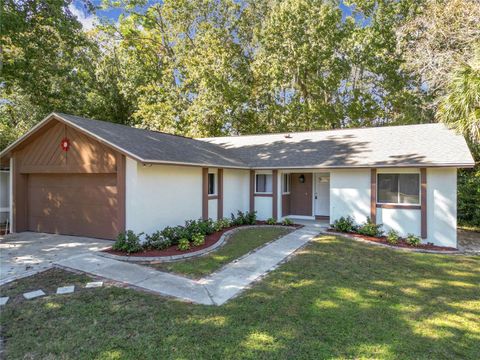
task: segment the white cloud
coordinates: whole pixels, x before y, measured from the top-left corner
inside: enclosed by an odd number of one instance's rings
[[[78,8],[74,5],[74,3],[69,4],[69,9],[72,13],[82,25],[84,30],[86,31],[90,30],[97,24],[97,20],[96,16],[87,12],[82,9]]]

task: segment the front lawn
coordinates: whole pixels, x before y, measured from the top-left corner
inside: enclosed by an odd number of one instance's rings
[[[333,236],[322,236],[237,298],[220,307],[194,305],[130,289],[106,287],[67,296],[50,295],[44,298],[5,305],[1,314],[2,335],[5,339],[6,359],[37,358],[88,359],[224,359],[232,358],[305,359],[346,358],[405,359],[477,359],[480,352],[480,257],[457,256],[410,253],[372,246]],[[30,286],[42,288],[47,273]]]
[[[279,238],[292,231],[291,229],[278,227],[259,227],[255,228],[249,228],[241,229],[234,233],[221,248],[207,255],[191,259],[167,263],[149,264],[153,267],[159,270],[174,272],[188,276],[198,278],[209,274],[217,270],[226,264],[269,242]]]

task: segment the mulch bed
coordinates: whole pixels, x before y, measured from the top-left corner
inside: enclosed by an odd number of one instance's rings
[[[239,225],[226,228],[222,230],[206,236],[204,244],[196,247],[192,246],[189,250],[183,251],[177,249],[177,245],[173,245],[168,248],[161,250],[148,250],[135,253],[128,254],[122,251],[117,251],[110,248],[102,251],[110,254],[122,256],[141,257],[153,257],[170,256],[177,255],[186,254],[198,251],[209,247],[213,245],[218,242],[222,235],[226,232],[235,228],[248,226],[250,225]],[[268,225],[263,221],[257,221],[255,225]],[[296,228],[300,228],[304,225],[297,224],[293,224],[289,225]],[[278,225],[283,225],[279,223]]]
[[[399,239],[398,243],[394,245],[388,243],[385,236],[379,237],[373,237],[362,235],[355,233],[344,233],[336,231],[333,229],[328,229],[329,232],[334,234],[343,235],[347,234],[356,238],[362,239],[368,241],[385,244],[392,247],[396,247],[414,249],[432,250],[439,251],[457,251],[457,249],[452,247],[448,247],[438,246],[431,243],[424,244],[420,244],[417,246],[413,246],[406,243],[404,239]]]

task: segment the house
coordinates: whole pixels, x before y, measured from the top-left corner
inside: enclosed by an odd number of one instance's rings
[[[387,229],[396,229],[402,236],[411,233],[421,236],[425,242],[456,247],[456,190],[457,168],[474,167],[474,162],[463,137],[439,124],[429,124],[277,134],[194,139],[57,113],[52,113],[26,134],[0,153],[0,164],[10,170],[11,228],[13,232],[32,231],[78,235],[112,239],[126,229],[149,233],[169,225],[182,224],[186,219],[226,217],[238,211],[256,211],[259,219],[291,217],[305,219],[324,219],[332,222],[342,216],[352,216],[358,224],[367,220],[367,216]]]

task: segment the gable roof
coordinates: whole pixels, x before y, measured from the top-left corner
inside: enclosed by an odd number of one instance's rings
[[[406,167],[427,166],[450,167],[474,167],[474,161],[463,136],[457,134],[440,123],[425,124],[348,129],[303,132],[286,134],[272,134],[229,137],[207,138],[201,140],[218,145],[225,149],[228,156],[234,156],[249,164],[253,168],[323,168],[381,167]]]
[[[0,153],[0,158],[4,157],[49,121],[56,120],[61,121],[91,136],[139,162],[233,168],[259,168],[263,169],[276,168],[344,168],[367,167],[412,167],[423,166],[454,167],[474,167],[474,162],[464,138],[441,124],[429,124],[303,132],[286,134],[273,134],[195,139],[142,129],[60,113],[52,113],[23,136]]]
[[[108,145],[118,151],[138,161],[146,163],[156,163],[203,166],[235,168],[247,168],[246,164],[237,159],[227,157],[220,147],[214,144],[203,142],[190,138],[136,128],[114,123],[96,120],[60,113],[53,113],[48,116],[22,137],[5,149],[0,155],[2,157],[11,151],[22,142],[31,134],[50,121],[55,120],[61,121],[79,130]]]

